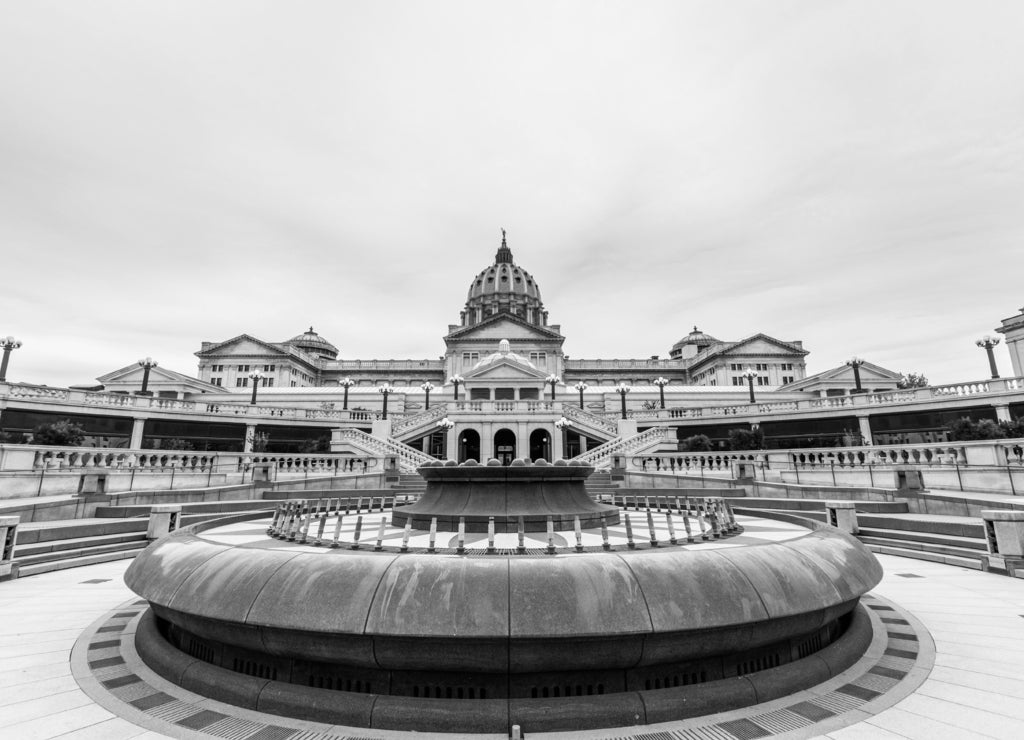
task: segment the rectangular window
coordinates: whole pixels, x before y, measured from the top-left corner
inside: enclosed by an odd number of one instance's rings
[[[275,365],[264,365],[263,367],[263,371],[266,372],[271,372],[275,371]]]
[[[295,387],[297,385],[296,381],[291,381],[290,384],[291,387]]]
[[[780,365],[780,369],[784,371],[792,371],[793,367],[792,363],[784,363]]]
[[[475,363],[479,361],[479,352],[463,352],[463,364]]]
[[[248,377],[241,377],[236,379],[236,387],[248,387]]]
[[[745,379],[741,377],[732,377],[732,386],[740,386],[745,385]]]
[[[768,365],[766,364],[761,363],[757,363],[755,369],[758,371],[762,371],[767,372],[768,370]]]
[[[222,378],[218,377],[216,378],[211,378],[210,382],[214,385],[218,386],[222,386]]]
[[[262,383],[263,387],[272,387],[274,384],[274,379],[272,378],[263,378]]]
[[[546,364],[546,352],[530,352],[529,357],[530,362],[534,364]]]
[[[515,388],[494,388],[494,400],[515,400]]]
[[[730,364],[730,370],[733,371],[738,372],[743,370],[741,369],[743,369],[741,364]]]
[[[521,388],[519,392],[519,398],[522,400],[539,400],[539,389],[535,388]]]
[[[470,390],[470,400],[490,400],[490,389],[486,388],[474,388]]]
[[[783,384],[787,384],[795,382],[794,381],[794,377],[792,376],[783,376],[782,379]]]
[[[759,376],[757,378],[757,386],[769,386],[769,380],[767,377]]]

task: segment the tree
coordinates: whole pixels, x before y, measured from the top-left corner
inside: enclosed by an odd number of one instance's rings
[[[40,445],[65,446],[78,446],[82,444],[85,436],[84,430],[81,426],[74,424],[69,420],[65,419],[60,421],[42,424],[34,428],[32,443]]]
[[[921,373],[903,373],[901,378],[897,383],[897,388],[902,389],[908,389],[926,387],[928,386],[928,379]]]
[[[704,452],[713,450],[714,446],[710,438],[706,435],[701,434],[685,438],[680,441],[680,451],[689,452]]]
[[[1004,438],[1006,433],[1003,427],[990,419],[973,420],[968,417],[962,417],[949,425],[949,436],[951,441],[963,441],[984,440]]]
[[[1016,417],[1011,421],[999,421],[999,428],[1004,432],[1004,436],[1008,438],[1024,438],[1024,418],[1020,417]]]
[[[750,430],[739,428],[729,430],[729,446],[731,450],[755,450],[764,449],[763,432],[759,429]]]

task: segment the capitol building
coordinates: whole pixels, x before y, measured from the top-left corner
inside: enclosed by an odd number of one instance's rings
[[[465,301],[443,335],[444,353],[437,359],[354,359],[312,328],[282,342],[248,334],[200,344],[196,376],[144,361],[99,376],[98,384],[58,391],[22,384],[7,387],[0,424],[7,435],[28,435],[38,424],[67,417],[81,426],[94,446],[215,450],[378,452],[360,434],[431,456],[458,460],[574,457],[609,442],[660,429],[647,446],[634,445],[631,451],[676,449],[689,437],[706,434],[716,449],[727,449],[733,430],[757,431],[768,449],[943,442],[950,423],[964,416],[995,421],[1024,416],[1024,401],[1016,378],[921,388],[900,388],[900,374],[862,359],[808,373],[808,351],[799,339],[780,339],[761,332],[725,341],[695,327],[666,349],[655,347],[647,358],[575,359],[564,354],[562,326],[552,321],[536,277],[516,262],[504,232],[491,263],[470,279]],[[1020,316],[1004,320],[1003,331],[1018,376],[1024,323]]]

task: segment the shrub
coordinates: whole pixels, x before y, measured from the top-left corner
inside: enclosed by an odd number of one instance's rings
[[[951,441],[964,441],[998,439],[1006,437],[1006,431],[1001,425],[989,419],[973,420],[968,417],[962,417],[949,425],[949,437]]]
[[[757,450],[764,449],[763,433],[760,429],[750,430],[739,428],[730,430],[729,435],[729,446],[731,450]]]
[[[82,444],[85,436],[84,429],[78,425],[74,424],[69,420],[65,419],[60,421],[42,424],[34,428],[32,444],[59,446],[78,446]]]
[[[897,383],[897,388],[902,389],[909,389],[928,386],[928,380],[923,374],[910,372],[912,373],[903,373],[901,378]]]
[[[713,450],[714,446],[710,438],[706,435],[701,434],[688,437],[680,441],[680,451],[689,452],[704,452]]]

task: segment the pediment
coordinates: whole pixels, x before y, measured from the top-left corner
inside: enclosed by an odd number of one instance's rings
[[[723,350],[722,354],[739,354],[790,355],[807,355],[807,351],[792,344],[762,334],[758,334],[735,343]]]
[[[201,392],[221,391],[222,389],[199,379],[158,366],[150,368],[149,386],[153,388],[166,387],[195,390]],[[145,372],[138,364],[133,364],[111,372],[96,378],[108,390],[117,389],[123,386],[134,387],[141,387]]]
[[[473,370],[464,375],[467,381],[474,381],[483,380],[490,381],[494,380],[511,381],[543,381],[546,376],[536,369],[524,366],[512,360],[504,359]]]
[[[260,356],[274,355],[279,356],[288,356],[287,352],[274,345],[244,334],[206,348],[195,354],[201,357]]]

